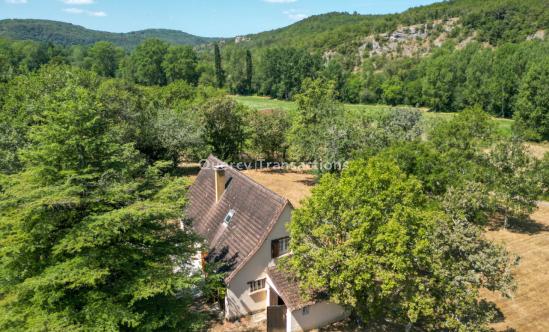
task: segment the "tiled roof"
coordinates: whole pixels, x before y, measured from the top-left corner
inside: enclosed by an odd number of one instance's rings
[[[225,165],[225,180],[230,182],[219,202],[215,202],[215,176],[213,167],[203,167],[189,191],[189,204],[186,215],[193,221],[193,227],[198,234],[205,238],[212,252],[224,252],[226,259],[232,261],[232,270],[226,279],[228,283],[245,263],[254,255],[266,238],[287,204],[289,204],[288,200],[260,185],[215,157],[211,156],[207,159],[209,166]],[[236,211],[229,225],[225,225],[223,221],[230,209]]]
[[[299,288],[299,284],[297,280],[290,275],[292,274],[281,270],[275,266],[271,266],[266,269],[267,274],[274,285],[276,289],[279,293],[278,295],[283,299],[286,306],[292,311],[300,309],[307,306],[316,303],[310,300],[305,300],[301,297]]]

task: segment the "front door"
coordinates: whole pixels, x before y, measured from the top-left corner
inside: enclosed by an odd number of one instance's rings
[[[267,306],[267,332],[286,332],[286,305],[275,305],[273,306]]]

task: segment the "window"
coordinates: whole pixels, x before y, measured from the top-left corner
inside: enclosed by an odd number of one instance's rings
[[[281,239],[272,240],[271,243],[272,258],[276,258],[286,254],[289,252],[289,245],[290,239],[289,237],[279,238]]]
[[[248,283],[248,284],[250,288],[250,292],[255,292],[261,290],[265,288],[265,284],[266,280],[265,278],[262,279],[249,282]]]
[[[227,214],[224,219],[224,221],[225,225],[229,225],[235,213],[235,210],[231,209]]]
[[[302,315],[304,316],[309,315],[309,308],[310,310],[309,306],[306,306],[302,308]]]

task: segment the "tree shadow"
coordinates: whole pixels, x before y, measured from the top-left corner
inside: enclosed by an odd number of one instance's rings
[[[508,229],[513,232],[520,233],[524,233],[532,235],[542,232],[549,232],[549,226],[538,222],[530,218],[522,219],[523,220],[514,221],[509,225]]]
[[[316,185],[318,181],[316,180],[318,179],[315,178],[311,179],[299,180],[296,182],[304,184],[307,186],[311,187]]]
[[[549,232],[549,226],[538,222],[534,220],[529,217],[519,218],[511,220],[506,228],[504,226],[503,218],[499,217],[495,218],[489,223],[488,228],[491,231],[495,231],[505,229],[511,232],[515,233],[519,233],[531,235],[537,234],[543,232]]]
[[[215,249],[206,256],[206,261],[210,264],[215,265],[215,270],[214,272],[219,274],[224,273],[228,273],[232,271],[235,267],[237,263],[238,253],[234,254],[233,256],[229,256],[229,251],[228,246],[224,246],[223,248],[219,249]]]

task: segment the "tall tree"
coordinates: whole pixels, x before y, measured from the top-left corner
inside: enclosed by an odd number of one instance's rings
[[[222,66],[222,61],[220,49],[218,43],[214,44],[214,59],[215,69],[216,83],[218,88],[223,88],[225,84],[225,73]]]
[[[261,93],[282,99],[290,99],[296,94],[300,92],[303,81],[308,78],[314,79],[317,75],[322,60],[320,56],[316,55],[311,55],[306,49],[290,48],[272,48],[266,50],[262,57],[262,60],[259,69],[261,76]]]
[[[135,80],[139,83],[147,85],[165,85],[167,80],[165,72],[162,65],[165,57],[168,51],[168,44],[158,39],[148,39],[138,46],[133,53],[131,57],[131,66],[135,72],[133,74]]]
[[[212,149],[213,153],[223,160],[236,160],[241,151],[246,138],[244,119],[246,115],[244,106],[243,106],[232,99],[227,97],[222,97],[211,100],[203,105],[202,109],[203,115],[204,130],[203,134],[204,140]]]
[[[95,44],[90,48],[89,53],[91,60],[91,69],[100,75],[107,77],[114,77],[116,73],[118,67],[118,63],[120,58],[122,54],[122,50],[118,49],[115,45],[109,42],[101,41]]]
[[[297,112],[288,135],[288,140],[290,144],[290,152],[295,159],[306,161],[323,162],[328,162],[346,160],[346,153],[350,151],[344,147],[348,142],[348,126],[343,124],[344,118],[344,112],[343,105],[335,100],[335,91],[334,82],[326,82],[321,79],[314,80],[306,79],[303,84],[303,93],[297,95],[295,99],[297,103]]]
[[[193,289],[198,281],[190,273],[189,267],[197,242],[189,227],[180,230],[179,224],[184,218],[186,183],[184,179],[174,180],[165,174],[165,163],[149,166],[133,145],[125,142],[118,114],[104,111],[92,94],[81,87],[71,86],[50,96],[36,125],[30,129],[30,145],[21,152],[27,169],[3,180],[0,198],[0,329],[8,331],[41,330],[61,331],[108,330],[112,331],[195,330],[197,321],[190,309]]]
[[[168,84],[177,80],[184,80],[191,84],[197,84],[199,78],[197,69],[198,61],[198,57],[195,51],[189,46],[171,46],[168,51],[162,64],[162,67],[165,72]]]
[[[246,79],[245,83],[246,87],[246,93],[251,95],[252,91],[253,73],[253,62],[252,55],[250,50],[246,50]]]
[[[549,58],[539,63],[533,64],[524,78],[522,82],[517,102],[517,111],[514,115],[517,122],[517,127],[521,133],[529,139],[538,140],[549,140]]]

